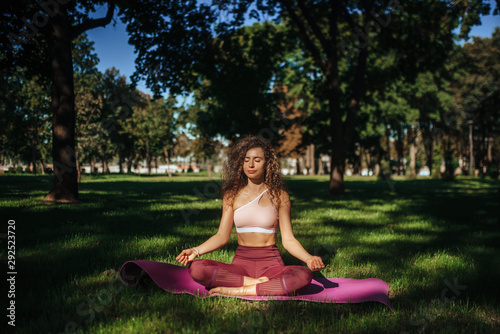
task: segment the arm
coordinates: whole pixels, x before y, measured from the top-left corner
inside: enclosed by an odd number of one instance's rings
[[[324,265],[320,257],[309,254],[295,237],[293,233],[291,222],[291,205],[289,196],[286,192],[282,192],[281,198],[281,203],[279,211],[279,221],[282,240],[283,247],[293,256],[306,263],[309,268],[313,271],[323,269]]]
[[[194,247],[190,249],[183,250],[176,258],[181,264],[186,265],[193,261],[197,256],[209,253],[222,247],[227,244],[230,238],[233,222],[233,208],[229,201],[224,196],[223,203],[223,211],[221,221],[219,227],[218,232],[201,245]]]

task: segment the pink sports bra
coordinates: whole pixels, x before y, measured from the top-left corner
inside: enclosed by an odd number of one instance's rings
[[[258,204],[263,194],[269,189],[267,189],[249,203],[239,208],[234,211],[234,221],[237,233],[247,233],[251,232],[268,233],[276,233],[278,230],[278,214],[273,202],[266,207],[263,207]]]

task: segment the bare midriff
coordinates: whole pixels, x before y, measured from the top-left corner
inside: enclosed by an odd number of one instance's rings
[[[272,246],[276,244],[276,233],[266,233],[251,232],[247,233],[237,233],[238,244],[242,246],[253,247],[261,247]]]

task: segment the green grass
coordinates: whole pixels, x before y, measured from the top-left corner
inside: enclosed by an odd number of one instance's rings
[[[192,333],[232,332],[249,333],[332,333],[402,333],[436,332],[445,333],[492,333],[500,327],[499,297],[500,293],[500,181],[485,179],[460,179],[453,182],[397,179],[389,183],[371,178],[346,178],[346,195],[333,197],[328,194],[328,177],[293,177],[287,179],[292,201],[292,215],[295,234],[309,252],[323,257],[327,266],[316,276],[358,278],[377,277],[390,284],[390,296],[394,312],[379,303],[345,304],[322,304],[307,302],[254,302],[218,297],[199,299],[189,295],[167,294],[147,279],[137,288],[126,287],[118,280],[117,271],[126,260],[143,259],[175,263],[175,257],[183,248],[200,244],[217,231],[222,204],[215,196],[218,181],[203,176],[147,177],[121,175],[85,176],[79,188],[81,204],[46,204],[42,200],[52,184],[50,177],[25,175],[0,175],[0,210],[3,222],[1,260],[7,257],[6,247],[7,219],[16,221],[16,332],[23,333]],[[229,263],[238,244],[234,233],[228,246],[204,257]],[[302,264],[283,250],[279,241],[278,245],[286,264]],[[3,288],[2,304],[7,299]]]

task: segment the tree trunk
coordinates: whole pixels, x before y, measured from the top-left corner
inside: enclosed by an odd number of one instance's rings
[[[412,178],[416,178],[417,173],[416,172],[416,162],[417,148],[418,142],[417,144],[418,136],[416,128],[415,126],[414,128],[410,129],[409,133],[410,149],[410,169],[411,169],[410,173],[410,177]]]
[[[77,150],[75,159],[76,159],[77,176],[77,182],[80,183],[81,181],[81,170],[79,160],[78,150]]]
[[[310,157],[309,146],[310,145],[306,146],[306,150],[302,158],[303,159],[306,172],[306,175],[310,175]]]
[[[149,176],[151,173],[151,157],[149,149],[149,141],[146,141],[146,159],[148,174]]]
[[[170,160],[169,155],[170,155],[168,150],[167,147],[164,147],[164,153],[166,161],[167,167],[167,172],[169,177],[173,177],[172,176],[170,169]]]
[[[301,171],[300,160],[298,157],[296,160],[296,173],[297,175],[301,175],[302,173]]]
[[[443,155],[445,166],[444,179],[447,180],[453,180],[454,178],[454,172],[452,164],[453,151],[451,148],[451,139],[447,136],[443,136],[442,144],[443,146]]]
[[[212,159],[207,159],[207,174],[210,179],[212,176]]]
[[[378,176],[379,176],[381,170],[379,161],[377,161],[374,166],[373,171],[373,175]]]
[[[330,22],[332,32],[331,34],[333,51],[333,59],[329,59],[327,63],[328,69],[326,75],[326,89],[329,99],[330,127],[330,131],[332,138],[330,176],[329,189],[331,195],[339,195],[344,194],[345,190],[344,185],[344,179],[346,152],[344,133],[344,128],[342,120],[342,114],[340,104],[340,87],[338,66],[337,43],[337,17],[338,13],[334,13],[332,18],[333,22]]]
[[[434,139],[432,133],[430,129],[426,127],[423,131],[422,133],[426,158],[426,164],[429,169],[430,175],[432,175],[433,157]]]
[[[52,122],[53,132],[53,151],[54,175],[52,188],[46,196],[44,200],[48,201],[67,202],[76,202],[78,199],[78,193],[77,176],[75,158],[75,102],[73,78],[73,72],[71,34],[72,29],[67,16],[66,9],[61,6],[59,10],[50,21],[52,25],[53,50],[52,57],[52,84],[51,93],[53,116]]]
[[[118,154],[119,158],[119,173],[122,174],[123,174],[123,164],[124,160],[123,155],[123,151],[120,147]]]
[[[43,158],[41,160],[41,171],[42,175],[45,175],[45,164]]]
[[[31,161],[33,168],[32,172],[35,176],[37,174],[36,159],[36,151],[35,144],[32,148],[32,154],[31,158],[32,162]]]
[[[404,145],[403,136],[402,125],[398,123],[397,139],[396,146],[397,154],[397,158],[398,170],[397,175],[402,175],[403,173],[403,163]]]
[[[372,158],[369,149],[362,148],[360,156],[361,156],[362,153],[364,153],[365,159],[366,168],[369,176],[369,172],[372,171]],[[362,161],[360,161],[360,164],[362,168]]]
[[[343,178],[345,170],[345,166],[346,150],[343,132],[344,129],[342,119],[340,104],[340,87],[337,59],[333,59],[330,63],[332,68],[332,73],[327,76],[327,90],[329,94],[330,130],[332,138],[330,177],[329,190],[332,195],[339,195],[344,194],[345,191]]]
[[[127,161],[127,174],[130,174],[132,171],[132,160],[130,157]],[[169,176],[171,176],[170,173]]]
[[[323,175],[324,173],[322,160],[321,158],[321,154],[319,155],[318,164],[318,173],[316,174],[320,175]]]
[[[342,121],[342,111],[340,107],[340,90],[338,66],[338,57],[336,51],[334,54],[331,81],[328,87],[332,93],[329,101],[331,129],[331,133],[333,140],[332,150],[330,188],[330,194],[335,195],[344,194],[345,190],[343,177],[345,172],[345,165],[348,149],[352,140],[355,129],[355,122],[360,100],[362,96],[368,51],[366,47],[360,49],[358,56],[358,61],[352,86],[352,94],[348,104],[347,116],[344,124]],[[335,28],[331,29],[332,45],[333,50],[337,50],[337,45],[336,36],[337,34],[336,19],[335,15],[332,19],[331,24],[335,24]],[[360,43],[363,43],[361,36],[358,36]],[[369,20],[367,13],[364,13],[365,17]],[[327,74],[327,82],[329,76]]]
[[[292,20],[299,30],[301,37],[314,60],[325,76],[324,93],[329,102],[330,132],[332,140],[331,147],[330,176],[329,190],[332,195],[344,194],[344,175],[347,150],[354,134],[355,121],[359,103],[363,91],[364,77],[366,70],[367,49],[366,44],[366,36],[362,33],[357,35],[360,45],[366,46],[359,49],[358,60],[352,87],[352,95],[348,107],[345,123],[342,122],[342,111],[340,107],[340,89],[338,65],[339,61],[339,44],[337,40],[338,30],[338,19],[343,11],[348,12],[346,6],[342,1],[330,1],[328,37],[316,23],[304,2],[298,1],[301,15],[297,13],[296,8],[291,1],[283,1],[282,4]],[[373,17],[371,10],[372,6],[371,2],[366,2],[362,14],[367,27]],[[355,29],[355,24],[349,14],[346,15],[352,20],[347,20],[351,27]],[[319,41],[321,49],[316,45],[314,35]]]
[[[310,159],[309,157],[310,163],[310,175],[316,175],[315,155],[315,146],[314,144],[310,144],[309,148],[310,150]]]
[[[491,167],[492,163],[493,163],[492,152],[494,142],[494,138],[493,137],[489,137],[487,141],[487,159],[488,167]]]

